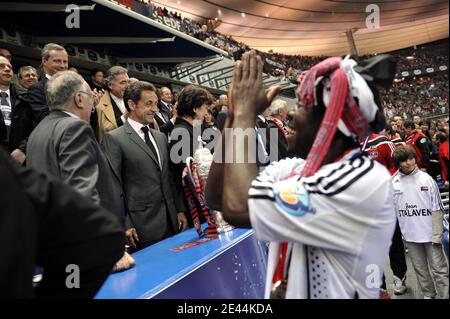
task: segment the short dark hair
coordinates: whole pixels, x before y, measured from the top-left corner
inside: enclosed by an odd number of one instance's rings
[[[102,72],[104,75],[104,71],[102,69],[96,68],[92,70],[91,69],[90,75],[91,77],[96,75],[98,72]]]
[[[415,128],[415,123],[411,121],[406,121],[404,124],[404,128],[410,128],[415,129],[416,127]]]
[[[393,153],[392,157],[394,164],[397,169],[399,168],[401,163],[408,160],[414,158],[417,162],[417,155],[415,150],[412,146],[408,145],[404,146],[401,146],[396,148]]]
[[[151,91],[156,93],[156,89],[154,85],[148,82],[144,81],[138,81],[131,83],[127,88],[124,94],[124,101],[126,109],[130,112],[130,109],[128,105],[128,101],[131,100],[135,103],[137,104],[141,98],[141,93],[144,91]]]
[[[187,85],[181,92],[178,99],[177,115],[180,117],[185,116],[190,116],[194,118],[195,114],[194,110],[201,107],[204,103],[211,104],[213,103],[213,98],[211,94],[207,90],[197,86],[193,85]]]
[[[213,118],[215,120],[217,115],[215,111],[215,109],[208,109],[207,111]]]
[[[393,131],[392,125],[390,123],[386,123],[385,128],[385,129],[388,133],[392,135],[392,134],[396,133]]]
[[[437,134],[436,132],[436,137],[440,142],[441,143],[445,142],[447,139],[447,135],[443,132],[438,132]]]

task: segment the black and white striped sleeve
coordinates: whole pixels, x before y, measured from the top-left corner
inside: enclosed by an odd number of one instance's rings
[[[333,164],[322,170],[310,178],[299,179],[295,176],[287,180],[271,181],[261,179],[254,182],[250,191],[249,202],[249,210],[251,223],[258,239],[267,241],[286,242],[294,242],[356,254],[360,247],[354,243],[362,242],[372,224],[376,222],[375,216],[382,210],[391,210],[384,216],[390,216],[391,220],[395,218],[392,205],[392,188],[390,174],[379,164],[375,164],[368,158],[351,162]],[[373,164],[376,168],[372,171]]]

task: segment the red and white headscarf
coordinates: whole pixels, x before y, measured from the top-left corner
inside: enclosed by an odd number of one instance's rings
[[[325,156],[338,129],[346,136],[364,141],[371,134],[369,123],[375,121],[379,108],[375,101],[373,92],[363,77],[354,70],[357,62],[347,57],[343,60],[338,57],[332,57],[321,62],[299,76],[298,80],[300,84],[297,90],[297,94],[301,107],[314,107],[318,105],[316,93],[316,85],[321,82],[323,86],[323,100],[326,110],[322,123],[306,161],[306,164],[301,174],[303,176],[311,176],[318,170]]]

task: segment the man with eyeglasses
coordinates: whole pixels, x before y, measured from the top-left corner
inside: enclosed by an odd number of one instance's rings
[[[18,76],[19,80],[19,84],[24,88],[27,89],[38,82],[38,78],[37,71],[34,67],[30,66],[23,66],[19,69]]]
[[[84,79],[76,73],[71,71],[63,71],[55,74],[47,83],[46,92],[50,113],[39,123],[30,136],[27,146],[27,166],[44,172],[61,180],[70,186],[92,202],[99,205],[115,214],[123,226],[124,222],[124,198],[118,181],[114,176],[109,165],[96,140],[89,122],[95,99],[94,94]],[[126,261],[119,261],[120,265],[116,265],[116,271],[131,267],[134,263],[131,257],[126,255]]]
[[[94,102],[93,93],[82,77],[70,71],[64,71],[56,74],[54,79],[49,80],[47,84],[47,94],[50,111],[49,115],[37,126],[30,136],[27,147],[28,154],[27,165],[60,178],[91,199],[95,202],[99,202],[99,192],[97,184],[102,181],[97,166],[102,166],[98,163],[98,154],[102,152],[96,145],[92,130],[89,125],[89,121]]]
[[[7,58],[0,56],[0,144],[8,150],[13,158],[20,164],[24,164],[26,149],[26,141],[33,128],[31,111],[28,106],[27,91],[20,86],[12,83],[13,73],[13,68],[10,62]]]

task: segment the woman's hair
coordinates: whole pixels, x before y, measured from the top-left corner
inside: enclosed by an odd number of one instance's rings
[[[394,164],[397,169],[399,168],[401,163],[414,158],[417,162],[417,155],[415,150],[412,146],[408,145],[404,146],[398,147],[393,151],[392,157]]]
[[[211,94],[207,90],[197,86],[189,85],[184,88],[181,92],[178,99],[177,115],[180,117],[186,116],[195,117],[195,109],[199,108],[205,103],[209,104],[213,104],[213,98]]]
[[[212,117],[213,121],[215,121],[216,115],[213,109],[208,109],[207,111]]]

